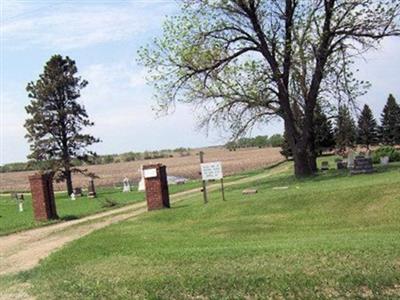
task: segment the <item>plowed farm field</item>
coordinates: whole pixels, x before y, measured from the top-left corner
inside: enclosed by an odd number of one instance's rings
[[[280,148],[253,148],[239,149],[235,151],[230,151],[223,148],[205,148],[192,150],[189,156],[179,157],[178,153],[174,156],[176,157],[150,160],[140,160],[136,161],[99,165],[84,166],[90,171],[95,173],[99,178],[95,180],[96,186],[112,186],[116,184],[121,184],[124,177],[128,177],[132,182],[137,182],[141,179],[139,170],[141,165],[161,163],[167,166],[167,172],[169,176],[179,176],[192,179],[196,179],[200,177],[199,159],[198,152],[203,150],[205,162],[221,161],[223,166],[224,175],[231,175],[250,170],[263,168],[276,163],[285,159],[279,154]],[[34,171],[26,171],[22,172],[13,172],[0,174],[0,192],[11,191],[28,191],[29,187],[28,176],[34,173]],[[88,178],[76,173],[73,177],[74,186],[80,186],[85,188],[87,186]],[[54,183],[54,190],[65,190],[65,183]]]

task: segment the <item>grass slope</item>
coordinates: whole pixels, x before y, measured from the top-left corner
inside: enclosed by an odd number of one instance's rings
[[[209,205],[202,204],[201,194],[174,205],[172,209],[148,213],[136,219],[113,225],[74,242],[44,260],[40,266],[31,271],[19,274],[14,280],[22,283],[27,282],[33,285],[32,292],[41,299],[198,299],[333,298],[362,298],[369,297],[393,299],[400,297],[400,182],[399,163],[371,175],[350,176],[332,171],[311,179],[297,180],[287,172],[272,176],[267,179],[240,186],[231,186],[226,190],[227,202],[221,202],[219,192],[211,193]],[[250,186],[258,188],[258,194],[245,196],[241,194],[242,189]],[[286,185],[289,189],[272,189]]]

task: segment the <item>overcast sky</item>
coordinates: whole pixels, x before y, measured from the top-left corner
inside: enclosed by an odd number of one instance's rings
[[[37,0],[27,1],[1,0],[1,151],[0,164],[17,161],[25,161],[30,148],[24,138],[25,132],[23,125],[26,116],[24,108],[29,102],[25,89],[28,82],[36,79],[43,70],[44,63],[54,54],[67,55],[76,60],[80,75],[89,82],[80,99],[85,106],[90,117],[96,123],[90,132],[104,141],[93,149],[100,154],[150,150],[183,146],[194,147],[224,143],[229,135],[216,129],[208,135],[196,130],[195,112],[189,107],[179,106],[173,115],[157,119],[151,108],[154,103],[152,99],[152,89],[147,86],[144,78],[145,70],[136,63],[136,53],[139,47],[149,43],[155,36],[160,35],[164,16],[178,13],[178,9],[175,1],[46,1]],[[380,50],[369,54],[359,64],[359,78],[370,81],[372,86],[368,94],[359,100],[359,104],[368,103],[378,118],[389,93],[393,93],[400,101],[400,39],[390,39],[385,41]],[[282,122],[276,122],[253,131],[253,135],[260,134],[272,134],[282,132]]]

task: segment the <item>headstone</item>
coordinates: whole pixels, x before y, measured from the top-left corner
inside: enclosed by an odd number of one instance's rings
[[[145,182],[146,198],[148,210],[153,210],[165,208],[170,208],[169,195],[168,184],[167,179],[166,166],[160,164],[151,165],[143,166],[143,175]]]
[[[123,192],[130,192],[131,190],[131,188],[129,180],[126,176],[123,181]]]
[[[82,197],[83,194],[82,189],[81,187],[77,187],[75,188],[73,193],[74,193],[76,197]]]
[[[354,165],[352,171],[351,169],[351,174],[357,174],[370,173],[374,172],[372,158],[368,157],[361,156],[357,156],[354,161]]]
[[[355,153],[351,148],[348,153],[347,161],[347,165],[348,169],[352,169],[354,165]]]
[[[347,162],[342,160],[338,160],[337,163],[337,169],[340,170],[347,169]]]
[[[329,162],[327,161],[322,161],[321,166],[321,170],[325,171],[328,170],[329,170]]]
[[[88,197],[90,198],[94,198],[96,197],[96,193],[94,183],[94,181],[92,177],[89,181],[88,188]]]
[[[255,194],[258,192],[257,189],[253,189],[249,188],[250,189],[246,189],[242,191],[243,196],[244,195]]]
[[[71,193],[70,197],[72,201],[75,201],[76,200],[75,193]]]
[[[141,175],[141,180],[139,182],[138,187],[138,191],[145,191],[145,183],[143,171],[143,165],[142,165],[139,170],[139,171]]]
[[[58,217],[56,210],[56,208],[51,174],[33,174],[35,175],[29,176],[29,180],[31,189],[32,197],[32,202],[35,219],[39,221],[44,221],[52,219],[57,219]]]
[[[19,210],[19,212],[23,212],[24,210],[23,206],[24,200],[24,195],[22,194],[18,195],[17,196]]]
[[[383,156],[385,157],[381,157],[380,160],[380,164],[385,166],[389,164],[389,157],[387,156]]]

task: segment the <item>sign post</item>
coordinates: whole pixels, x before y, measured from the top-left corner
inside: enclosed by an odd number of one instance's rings
[[[204,203],[206,204],[208,202],[207,195],[206,185],[206,181],[203,179],[202,182],[202,187]],[[199,155],[200,159],[200,163],[203,164],[204,162],[204,152],[202,151],[200,151]],[[201,170],[201,174],[203,178],[203,176],[203,170]]]
[[[224,186],[223,181],[223,175],[221,162],[212,162],[210,163],[202,163],[201,166],[201,171],[203,182],[210,180],[220,180],[221,182],[221,186],[222,198],[225,202]]]

